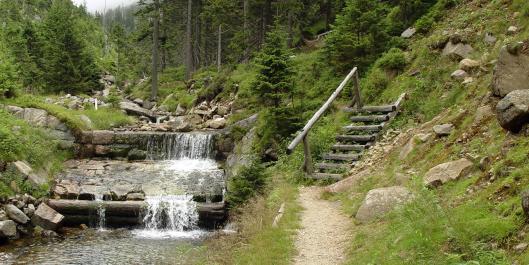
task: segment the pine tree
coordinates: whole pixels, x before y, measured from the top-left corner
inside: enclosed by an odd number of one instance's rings
[[[263,151],[271,148],[278,150],[281,139],[295,132],[299,127],[299,116],[296,109],[293,105],[292,100],[294,89],[292,78],[294,74],[293,70],[291,66],[290,54],[287,48],[286,34],[276,21],[276,25],[272,31],[268,32],[266,40],[262,51],[257,59],[257,64],[260,69],[255,82],[252,87],[258,101],[265,111],[261,114],[260,142],[259,146]]]
[[[48,14],[43,24],[43,62],[45,86],[48,92],[58,92],[79,93],[99,88],[98,77],[98,70],[94,60],[85,48],[80,36],[75,27],[77,21],[74,12],[74,8],[70,1],[66,0],[58,0],[53,2]]]

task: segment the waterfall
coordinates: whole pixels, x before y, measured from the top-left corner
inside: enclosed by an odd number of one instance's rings
[[[98,230],[101,231],[105,231],[106,221],[106,210],[102,202],[103,202],[103,195],[96,194],[96,196],[95,200],[100,203],[99,204],[97,211],[98,221]]]
[[[150,136],[147,141],[147,147],[148,159],[153,160],[169,160],[192,159],[210,159],[213,155],[213,135],[209,134],[185,133],[177,133],[173,134],[158,134]]]

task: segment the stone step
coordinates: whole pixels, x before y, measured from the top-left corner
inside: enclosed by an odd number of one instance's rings
[[[390,116],[386,114],[387,115],[377,115],[359,116],[354,116],[350,117],[351,121],[354,122],[384,122],[389,120]]]
[[[323,159],[327,160],[338,161],[344,161],[348,162],[357,161],[360,159],[361,155],[360,153],[354,154],[341,154],[329,153],[324,155],[323,154]]]
[[[343,175],[341,174],[320,173],[314,173],[310,176],[314,179],[319,180],[334,180],[338,181],[343,179]]]
[[[331,147],[332,150],[341,151],[356,151],[360,152],[365,150],[369,146],[365,145],[349,145],[337,144]]]
[[[348,164],[330,163],[318,163],[314,166],[318,169],[325,170],[347,170],[354,164]]]
[[[351,125],[343,127],[344,130],[349,131],[369,132],[377,132],[381,131],[384,127],[384,124],[380,124],[376,125]]]
[[[346,142],[350,142],[367,143],[372,142],[376,140],[376,135],[372,134],[370,135],[340,135],[336,137],[336,140],[339,141]]]
[[[347,107],[343,109],[345,112],[354,113],[389,113],[393,112],[397,110],[397,106],[393,105],[382,105],[378,106],[364,106],[361,110],[357,110],[356,108]]]

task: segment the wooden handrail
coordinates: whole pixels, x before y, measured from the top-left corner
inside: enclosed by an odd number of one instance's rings
[[[353,107],[356,103],[357,108],[362,109],[362,104],[360,94],[359,83],[358,70],[355,66],[351,71],[341,83],[331,96],[313,116],[290,144],[287,149],[287,154],[291,154],[296,147],[303,141],[305,149],[305,161],[304,170],[311,173],[312,169],[310,154],[310,150],[308,144],[307,136],[309,132],[315,124],[323,115],[329,108],[348,83],[353,77],[355,78],[354,82],[355,88],[353,95]]]

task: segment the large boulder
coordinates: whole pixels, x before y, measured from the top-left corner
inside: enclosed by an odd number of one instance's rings
[[[497,104],[496,109],[497,118],[501,126],[506,129],[513,132],[519,132],[525,124],[529,123],[529,90],[516,90],[511,92]]]
[[[24,119],[24,108],[23,108],[16,106],[7,106],[6,109],[7,111],[16,117],[20,119]]]
[[[9,218],[21,224],[25,224],[30,220],[28,216],[13,204],[8,204],[4,206],[4,208],[6,213]]]
[[[47,124],[47,120],[48,114],[45,110],[39,109],[30,108],[26,108],[24,111],[24,120],[31,124],[35,126],[45,127]]]
[[[370,222],[382,217],[389,212],[411,200],[413,197],[412,193],[405,187],[397,186],[392,187],[380,188],[369,191],[357,212],[355,217],[359,222],[363,223]]]
[[[503,97],[515,90],[529,89],[529,54],[522,52],[520,48],[515,48],[509,49],[506,45],[501,49],[497,63],[494,69],[492,84],[492,90],[494,95],[501,97]],[[524,46],[529,46],[525,43]]]
[[[19,175],[24,179],[28,181],[29,183],[35,187],[37,187],[45,184],[49,181],[45,177],[38,174],[29,166],[27,162],[23,161],[17,161],[12,163],[11,163],[9,167],[14,172]]]
[[[53,192],[55,196],[55,198],[66,199],[78,199],[78,198],[80,194],[80,188],[78,184],[72,181],[67,180],[63,180],[54,187]]]
[[[227,123],[226,119],[222,118],[215,118],[217,119],[210,120],[206,123],[209,128],[216,129],[221,129],[225,127]]]
[[[120,102],[120,108],[128,113],[128,114],[147,117],[154,121],[156,120],[156,116],[153,111],[143,108],[136,104],[132,102],[122,101],[124,102]]]
[[[92,144],[99,145],[106,145],[111,144],[113,143],[114,133],[113,131],[103,130],[97,130],[92,132]]]
[[[39,226],[47,230],[57,230],[61,226],[64,216],[57,212],[46,204],[45,203],[41,203],[35,212],[32,218],[32,222],[35,226]]]
[[[452,40],[448,42],[443,50],[442,54],[443,56],[447,56],[456,60],[460,60],[469,57],[469,56],[473,51],[473,49],[471,45],[460,42],[456,43]]]
[[[0,221],[0,238],[4,238],[15,237],[17,233],[16,224],[14,221],[10,220],[6,220],[4,221]]]
[[[431,187],[437,187],[451,180],[456,180],[468,174],[472,170],[473,164],[472,162],[464,158],[459,160],[445,163],[436,166],[432,168],[428,171],[423,179],[426,186]]]

